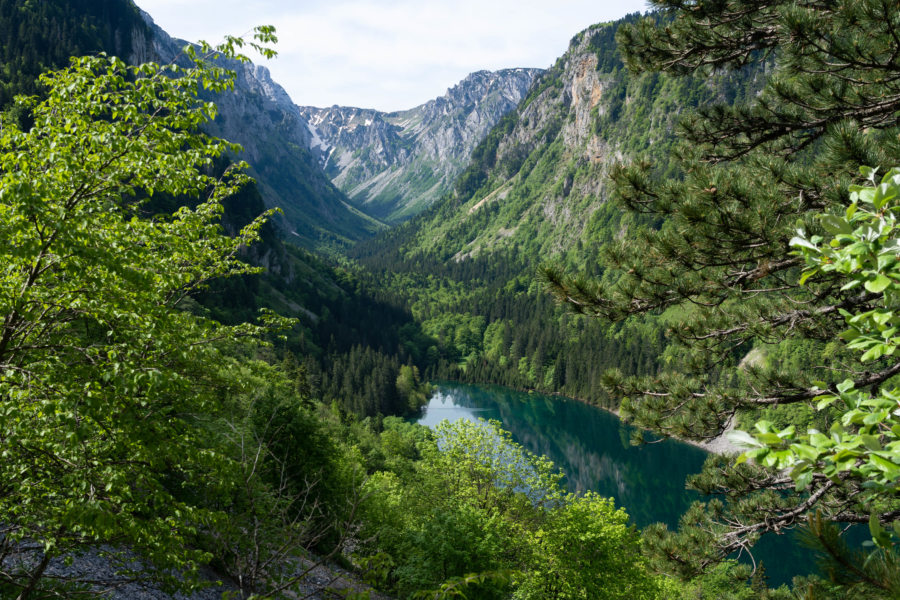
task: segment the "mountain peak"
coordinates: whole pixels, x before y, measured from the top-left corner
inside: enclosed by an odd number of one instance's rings
[[[481,70],[470,74],[453,86],[443,95],[411,109],[387,113],[369,109],[334,106],[330,108],[301,107],[300,111],[312,126],[317,143],[313,145],[332,181],[368,212],[390,221],[398,221],[416,214],[447,192],[456,176],[461,172],[475,147],[498,121],[524,98],[532,83],[543,70],[526,68],[513,68],[496,71]]]

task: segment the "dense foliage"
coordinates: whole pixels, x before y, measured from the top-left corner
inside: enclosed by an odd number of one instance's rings
[[[55,594],[98,593],[133,579],[155,578],[172,588],[193,588],[198,565],[209,562],[234,581],[241,594],[280,595],[295,589],[318,562],[310,548],[332,557],[359,531],[374,533],[359,538],[376,556],[391,552],[405,565],[385,581],[408,595],[462,576],[455,586],[474,586],[488,595],[514,587],[520,597],[578,597],[587,577],[606,577],[609,597],[652,597],[658,585],[640,559],[638,538],[624,514],[602,499],[565,497],[545,463],[524,454],[505,437],[505,455],[488,456],[500,431],[459,426],[439,443],[423,429],[395,422],[383,432],[315,399],[310,362],[299,363],[286,348],[273,350],[243,337],[261,337],[266,328],[247,324],[222,325],[249,308],[235,298],[216,300],[223,278],[244,278],[236,289],[256,295],[273,282],[249,279],[258,272],[237,258],[258,237],[263,221],[232,213],[229,238],[221,233],[222,200],[233,198],[247,178],[216,161],[230,145],[196,131],[216,108],[196,98],[196,88],[228,89],[231,75],[196,58],[192,67],[145,65],[136,68],[103,56],[75,60],[69,69],[45,76],[46,99],[19,99],[35,122],[26,133],[7,117],[3,124],[2,189],[5,318],[0,338],[3,465],[2,531],[3,593],[23,599]],[[347,366],[321,375],[324,390],[339,378],[362,380],[332,389],[367,389],[360,406],[349,392],[339,399],[356,412],[403,412],[416,408],[428,393],[415,366],[391,360],[379,368],[380,354],[355,345]],[[100,553],[119,570],[109,581],[75,569],[60,577],[58,565],[84,552]],[[402,521],[389,535],[383,518],[391,504],[375,483],[402,474],[402,484],[391,489],[414,503],[401,513]],[[418,357],[429,338],[414,327],[399,328],[400,351]],[[421,503],[421,489],[452,491],[441,508]],[[586,572],[570,568],[573,554],[614,568]],[[492,531],[522,546],[513,556]],[[452,547],[463,554],[441,571],[430,567],[453,556]],[[435,518],[428,533],[418,529],[426,513]],[[344,310],[367,318],[340,293]],[[588,535],[592,543],[574,547],[567,540]],[[466,556],[471,542],[481,554],[481,563]],[[232,54],[239,40],[231,40],[219,51]],[[517,540],[524,530],[534,537],[529,545]],[[276,367],[275,351],[287,357]],[[401,553],[391,543],[403,539]]]
[[[217,340],[260,334],[261,328],[247,324],[228,328],[185,311],[185,301],[210,279],[251,273],[253,269],[235,258],[238,248],[255,240],[262,220],[252,221],[232,238],[220,234],[221,202],[246,179],[236,170],[217,180],[202,173],[201,169],[232,146],[194,133],[216,108],[195,98],[199,87],[223,92],[232,83],[227,73],[195,58],[191,67],[145,65],[130,68],[117,59],[103,57],[75,59],[69,69],[42,76],[46,99],[19,97],[16,105],[32,114],[33,127],[24,132],[5,114],[0,140],[2,272],[0,299],[0,386],[4,485],[1,502],[4,561],[24,554],[34,558],[3,574],[3,583],[19,588],[23,600],[36,591],[51,559],[104,541],[129,545],[159,567],[186,568],[203,556],[183,543],[194,529],[211,518],[209,512],[182,497],[177,482],[193,480],[220,469],[220,457],[195,421],[215,410]],[[140,196],[157,192],[205,196],[192,210],[185,207],[165,218],[139,219],[136,212]],[[238,40],[222,45],[219,52],[234,56]],[[272,40],[268,29],[257,32],[262,43]]]
[[[390,566],[382,575],[404,598],[421,589],[437,588],[443,583],[473,573],[489,573],[483,580],[466,586],[467,598],[588,598],[658,598],[659,584],[647,569],[636,530],[629,526],[624,509],[615,510],[610,501],[593,495],[577,496],[563,493],[560,483],[561,476],[546,459],[537,458],[516,445],[497,423],[463,421],[441,423],[433,434],[422,437],[422,429],[388,420],[382,438],[396,448],[387,469],[375,474],[365,485],[370,496],[364,517],[364,537],[369,535],[382,563]]]
[[[664,26],[649,18],[621,30],[618,38],[631,70],[662,71],[676,76],[731,72],[772,57],[776,66],[760,95],[732,106],[722,104],[701,108],[681,123],[679,152],[685,178],[659,180],[645,163],[621,167],[613,172],[619,203],[632,212],[665,219],[661,229],[648,229],[641,247],[622,243],[609,246],[604,255],[605,266],[621,275],[613,282],[596,283],[547,274],[560,297],[578,311],[615,320],[637,313],[668,314],[673,347],[667,368],[661,374],[637,379],[611,373],[606,383],[612,393],[625,399],[624,408],[638,424],[668,435],[706,440],[723,432],[731,421],[747,410],[789,411],[805,430],[817,402],[848,387],[879,389],[897,373],[895,361],[887,354],[862,365],[855,354],[832,342],[845,327],[843,314],[864,315],[878,308],[881,294],[849,285],[839,271],[824,271],[800,284],[802,261],[788,246],[796,226],[815,233],[832,225],[827,215],[844,214],[850,177],[863,164],[895,164],[898,153],[898,57],[895,37],[900,16],[892,3],[872,0],[864,2],[805,3],[783,2],[655,2],[672,21]],[[725,506],[716,500],[687,514],[679,534],[667,535],[657,529],[649,539],[680,571],[691,573],[752,542],[763,532],[789,529],[817,509],[828,520],[844,523],[868,523],[872,509],[878,522],[891,522],[897,506],[867,504],[867,485],[853,478],[813,476],[800,494],[785,493],[795,485],[791,477],[754,465],[731,466],[719,461],[692,485],[730,500]],[[766,361],[765,354],[773,345],[788,354],[800,347],[804,361]],[[835,414],[818,414],[828,427]]]
[[[854,381],[848,378],[835,386],[837,393],[817,396],[816,411],[836,410],[841,413],[826,433],[813,427],[802,433],[793,424],[782,429],[763,419],[755,422],[755,435],[735,431],[734,437],[750,448],[742,457],[789,473],[798,491],[806,490],[817,480],[827,480],[824,489],[837,485],[858,486],[857,500],[870,509],[869,528],[879,550],[858,568],[857,581],[846,582],[853,590],[871,593],[873,588],[891,595],[899,594],[900,556],[895,552],[893,536],[900,538],[900,523],[895,498],[900,479],[900,424],[895,413],[900,396],[895,384],[858,390]],[[900,197],[900,169],[892,169],[878,181],[874,169],[862,167],[862,174],[868,177],[872,185],[851,187],[851,204],[843,215],[822,215],[821,222],[829,236],[809,235],[801,229],[790,243],[804,258],[807,268],[801,277],[803,282],[822,273],[834,273],[847,280],[843,287],[880,295],[872,309],[862,312],[841,311],[849,328],[840,335],[850,348],[861,353],[860,362],[864,363],[895,354],[897,347],[897,249],[896,214]],[[880,523],[886,519],[891,523],[891,531],[886,531]]]
[[[883,2],[818,5],[668,2],[660,15],[590,28],[478,148],[453,195],[415,220],[354,251],[358,263],[326,260],[282,243],[259,218],[263,199],[223,154],[237,148],[198,133],[215,108],[193,95],[199,86],[225,92],[231,76],[199,60],[194,67],[127,67],[117,59],[87,58],[44,80],[43,99],[23,99],[3,118],[0,199],[3,265],[0,342],[0,593],[24,598],[102,590],[132,578],[155,578],[174,588],[195,586],[197,565],[209,563],[243,596],[303,594],[306,577],[320,563],[340,556],[380,588],[403,597],[540,598],[787,598],[787,590],[768,590],[764,574],[722,559],[764,530],[789,528],[815,507],[808,529],[830,558],[828,574],[842,588],[812,579],[796,581],[797,589],[833,598],[895,593],[896,560],[888,523],[896,523],[893,403],[894,218],[887,191],[855,190],[865,207],[847,213],[844,168],[864,163],[889,164],[896,155],[896,56],[890,52],[896,17]],[[447,377],[557,392],[627,409],[638,422],[665,434],[704,439],[720,433],[729,419],[758,424],[749,465],[716,458],[692,486],[727,498],[692,507],[678,533],[651,526],[642,541],[623,510],[594,495],[566,495],[551,464],[522,450],[495,424],[443,424],[435,433],[388,416],[413,414],[428,396],[428,377]],[[29,78],[72,53],[105,49],[125,53],[142,22],[123,4],[0,3],[1,33],[29,41],[21,54],[4,56],[3,94],[38,91]],[[547,274],[559,293],[579,310],[617,320],[614,324],[574,317],[555,306],[535,279],[535,265],[549,257],[599,284]],[[604,92],[587,116],[571,113],[570,66],[591,64]],[[869,523],[879,551],[859,559],[848,551],[829,520]],[[103,553],[121,570],[114,581],[57,568],[82,551]],[[652,161],[614,172],[620,206],[609,204],[597,148]],[[296,317],[280,338],[254,322],[261,307]],[[681,110],[700,107],[687,119],[675,161],[672,131]],[[850,349],[833,341],[847,317],[852,330]],[[837,359],[849,365],[849,374],[810,368]],[[795,216],[804,220],[794,244],[803,254],[787,255]],[[881,247],[869,265],[851,249]],[[779,67],[760,96],[762,71]],[[630,71],[610,40],[619,36]],[[592,139],[591,155],[571,140]],[[268,266],[263,274],[238,258]],[[853,346],[868,351],[859,366]],[[809,214],[841,208],[821,220]],[[684,345],[669,347],[668,330]],[[816,234],[833,233],[829,247]]]
[[[602,247],[621,240],[639,245],[639,226],[658,227],[659,220],[625,213],[606,200],[608,155],[651,152],[658,176],[678,174],[678,163],[670,158],[678,115],[690,108],[721,100],[731,102],[750,95],[762,84],[760,66],[704,78],[628,73],[613,39],[618,29],[640,19],[634,14],[616,22],[593,26],[575,37],[568,52],[538,80],[518,109],[506,115],[476,148],[468,168],[457,181],[454,193],[418,217],[354,248],[351,253],[371,274],[370,283],[403,300],[425,333],[437,341],[426,357],[425,374],[474,382],[486,382],[561,394],[612,407],[618,403],[601,385],[605,372],[616,367],[631,375],[655,375],[664,360],[666,320],[654,315],[611,325],[573,317],[550,301],[538,281],[538,264],[550,260],[605,282],[616,275],[592,259]],[[596,80],[592,90],[575,92],[581,80]]]

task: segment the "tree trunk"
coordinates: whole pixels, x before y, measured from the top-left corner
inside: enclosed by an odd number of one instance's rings
[[[51,557],[51,553],[44,553],[43,557],[36,569],[32,574],[28,583],[22,591],[17,597],[16,600],[27,600],[36,588],[43,574],[50,561]]]

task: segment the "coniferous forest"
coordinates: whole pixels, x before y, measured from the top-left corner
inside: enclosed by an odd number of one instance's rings
[[[588,27],[476,147],[467,168],[440,200],[406,222],[324,252],[297,245],[235,144],[209,135],[216,97],[239,93],[234,70],[249,47],[268,57],[277,52],[277,30],[266,25],[215,46],[188,46],[176,62],[136,60],[152,31],[130,0],[0,2],[0,597],[20,600],[90,597],[127,598],[149,588],[161,597],[592,599],[896,598],[900,593],[900,437],[898,372],[900,273],[900,11],[888,0],[834,2],[654,0],[652,12]],[[624,508],[593,492],[571,493],[558,466],[520,445],[498,422],[445,422],[431,430],[414,422],[438,384],[446,379],[568,396],[615,411],[648,439],[729,440],[737,452],[712,455],[686,485],[699,494],[675,529],[659,523],[637,530]],[[763,564],[740,559],[760,538],[797,530],[818,572],[771,584]]]

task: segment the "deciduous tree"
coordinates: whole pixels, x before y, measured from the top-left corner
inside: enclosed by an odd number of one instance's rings
[[[233,237],[224,236],[219,224],[223,200],[248,179],[235,167],[218,180],[208,175],[213,159],[236,147],[200,133],[198,127],[215,115],[215,105],[197,99],[201,89],[222,93],[232,86],[231,74],[208,60],[216,55],[236,58],[244,40],[230,38],[220,47],[187,48],[179,64],[128,66],[118,59],[104,56],[74,58],[69,68],[42,76],[46,99],[18,98],[17,105],[33,114],[34,127],[25,132],[4,116],[0,133],[0,528],[0,581],[4,595],[25,599],[36,593],[52,559],[93,547],[115,558],[120,549],[129,548],[172,584],[191,584],[190,572],[207,556],[188,543],[193,533],[216,518],[215,513],[193,503],[183,487],[216,475],[223,458],[202,422],[217,409],[217,341],[262,333],[263,325],[224,326],[188,311],[190,295],[213,279],[255,271],[236,257],[239,248],[254,241],[263,218],[257,219]],[[168,217],[141,218],[141,198],[162,193],[192,198],[193,208],[184,207]],[[266,54],[274,37],[272,28],[259,28],[253,43]]]

